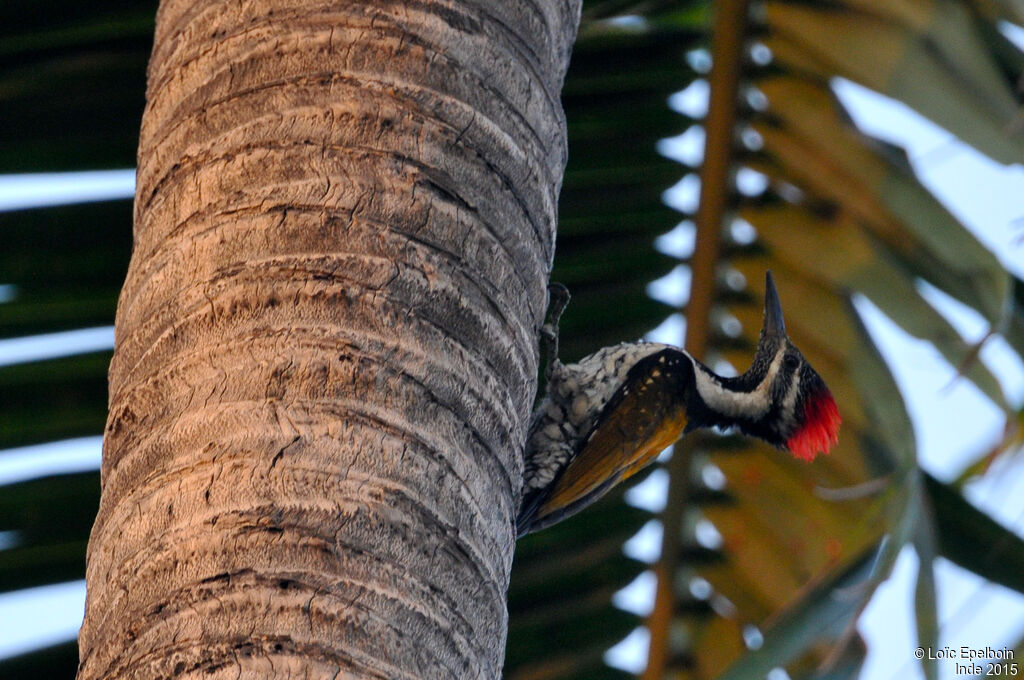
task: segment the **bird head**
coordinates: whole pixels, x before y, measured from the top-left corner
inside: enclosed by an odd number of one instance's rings
[[[767,388],[768,408],[759,425],[765,439],[776,446],[788,450],[796,457],[808,461],[812,460],[820,453],[827,453],[837,441],[841,419],[833,397],[823,380],[787,336],[779,297],[771,273],[767,271],[764,319],[754,363],[763,376]]]
[[[735,425],[746,434],[758,437],[807,461],[813,460],[819,453],[827,453],[837,441],[841,420],[833,397],[822,379],[787,335],[780,302],[772,276],[768,271],[766,278],[765,313],[757,349],[751,367],[742,375],[732,378],[720,378],[706,369],[703,375],[698,375],[698,390],[702,399],[713,412],[710,424],[725,426]]]

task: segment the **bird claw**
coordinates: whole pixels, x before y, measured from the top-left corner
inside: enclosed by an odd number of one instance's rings
[[[559,320],[571,297],[566,286],[560,283],[552,282],[548,286],[548,295],[549,299],[547,315],[550,323],[557,327]]]
[[[539,338],[542,352],[546,361],[545,377],[550,378],[551,372],[558,363],[559,325],[560,318],[570,299],[569,291],[563,284],[551,282],[548,286],[548,307],[546,315],[546,320],[539,330]]]

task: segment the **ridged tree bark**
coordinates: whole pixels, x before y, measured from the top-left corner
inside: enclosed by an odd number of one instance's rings
[[[566,143],[559,92],[579,14],[578,0],[358,2],[164,0],[159,11],[140,141],[133,257],[118,309],[102,473],[102,500],[88,549],[86,619],[80,635],[80,678],[252,677],[493,678],[500,674],[506,624],[505,594],[514,544],[513,518],[521,474],[521,449],[535,386],[537,328],[542,318]]]

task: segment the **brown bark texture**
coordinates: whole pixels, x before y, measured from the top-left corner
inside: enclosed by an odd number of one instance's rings
[[[506,624],[505,594],[514,544],[513,518],[521,476],[521,447],[536,382],[536,330],[542,318],[566,143],[559,93],[578,19],[578,0],[331,2],[324,0],[164,1],[160,4],[140,141],[133,256],[118,308],[102,473],[102,498],[88,550],[86,618],[80,636],[80,679],[189,677],[494,678],[500,674]]]

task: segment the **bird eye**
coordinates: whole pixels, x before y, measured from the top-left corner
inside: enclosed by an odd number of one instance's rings
[[[783,360],[785,365],[789,369],[796,369],[799,365],[799,360],[794,354],[790,354],[785,355]]]

